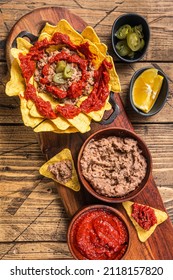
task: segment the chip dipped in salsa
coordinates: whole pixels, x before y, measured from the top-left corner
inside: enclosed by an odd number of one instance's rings
[[[136,202],[130,201],[126,201],[122,203],[122,204],[126,211],[136,230],[138,237],[141,242],[145,242],[154,232],[157,226],[164,222],[168,217],[167,213],[158,209],[151,207],[147,205],[140,204]]]
[[[48,24],[44,27],[37,41],[33,45],[22,38],[17,38],[17,48],[13,48],[11,51],[14,58],[13,64],[11,70],[11,80],[7,83],[6,92],[9,95],[19,95],[21,102],[21,108],[23,119],[25,124],[37,129],[35,131],[45,131],[49,130],[59,132],[60,129],[64,132],[71,132],[74,127],[76,131],[85,132],[90,129],[90,124],[92,119],[99,121],[103,116],[105,110],[109,110],[111,107],[108,101],[110,91],[116,92],[120,92],[120,86],[119,79],[116,73],[112,58],[106,54],[106,49],[92,29],[87,27],[83,32],[83,36],[74,30],[66,20],[61,20],[55,27]],[[16,61],[20,67],[15,68]],[[39,122],[32,122],[33,118]],[[18,78],[16,82],[16,75]],[[49,129],[47,125],[49,122]]]

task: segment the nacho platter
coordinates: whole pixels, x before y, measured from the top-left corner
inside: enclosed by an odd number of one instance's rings
[[[127,117],[119,94],[115,92],[114,97],[115,101],[119,108],[119,114],[111,124],[92,122],[91,125],[91,130],[83,134],[79,132],[68,134],[59,134],[51,132],[40,132],[36,133],[42,151],[45,156],[46,160],[48,160],[54,156],[62,150],[66,148],[70,149],[73,157],[74,163],[76,165],[78,153],[82,144],[89,135],[98,130],[104,127],[119,127],[126,128],[133,131],[133,128]],[[12,29],[8,37],[6,50],[8,67],[10,71],[12,59],[10,53],[15,38],[23,31],[27,31],[34,36],[38,36],[40,31],[48,21],[51,25],[56,25],[59,20],[66,19],[72,25],[75,30],[82,32],[87,25],[82,19],[65,9],[56,7],[58,8],[44,8],[35,10],[21,18]],[[164,223],[160,225],[151,237],[145,243],[141,243],[138,239],[133,225],[129,221],[129,225],[131,232],[131,247],[127,256],[126,259],[172,259],[173,253],[171,247],[173,236],[172,226],[169,217]],[[81,206],[98,202],[91,198],[89,194],[84,193],[83,188],[78,192],[75,192],[57,183],[55,183],[67,214],[71,217]],[[161,210],[165,211],[163,203],[152,176],[151,175],[147,188],[134,200],[139,203],[148,204]],[[113,206],[122,211],[123,214],[126,215],[125,211],[120,203]],[[27,36],[25,32],[23,36]]]

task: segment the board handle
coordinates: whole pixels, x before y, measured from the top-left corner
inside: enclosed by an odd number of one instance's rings
[[[99,122],[101,125],[105,125],[110,124],[114,121],[119,114],[120,113],[120,109],[114,98],[114,93],[112,92],[111,91],[109,101],[112,106],[113,111],[107,119],[104,119]]]
[[[36,36],[33,34],[27,31],[21,31],[15,38],[12,43],[12,47],[15,48],[17,47],[17,38],[20,38],[18,37],[22,38],[27,37],[30,41],[31,44],[35,43],[38,39],[38,36]]]

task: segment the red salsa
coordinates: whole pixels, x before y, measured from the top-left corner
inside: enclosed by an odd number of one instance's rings
[[[59,114],[60,115],[68,119],[73,118],[81,112],[87,113],[99,110],[103,107],[109,94],[109,89],[108,84],[110,80],[108,70],[112,68],[112,64],[105,60],[104,59],[98,70],[94,70],[94,84],[92,89],[85,100],[81,103],[80,107],[78,107],[72,103],[69,107],[67,104],[63,110],[58,104],[57,109],[53,110],[50,101],[45,102],[40,96],[38,97],[36,93],[36,88],[34,91],[34,86],[30,84],[30,79],[34,74],[37,68],[39,61],[44,58],[48,48],[55,45],[65,45],[71,52],[64,51],[63,49],[55,55],[51,57],[41,70],[41,75],[39,78],[39,84],[43,85],[47,93],[54,98],[57,98],[60,104],[64,105],[64,99],[74,100],[82,96],[87,84],[87,80],[89,79],[88,69],[95,55],[90,51],[88,42],[78,45],[73,44],[70,40],[69,36],[56,32],[49,42],[46,38],[36,42],[29,50],[28,54],[24,55],[20,52],[19,57],[21,70],[26,83],[26,88],[24,96],[27,100],[32,100],[36,106],[41,115],[48,119],[56,118]],[[66,61],[66,63],[72,63],[77,65],[81,72],[81,78],[77,81],[73,81],[66,90],[59,88],[57,84],[51,82],[49,78],[49,71],[53,64],[57,63],[60,61]]]
[[[157,219],[154,210],[152,208],[146,205],[141,205],[137,203],[134,203],[132,206],[132,213],[131,215],[140,226],[145,230],[149,230],[153,225],[157,223]]]
[[[72,237],[74,245],[84,258],[84,259],[97,260],[110,260],[121,259],[125,253],[127,249],[128,243],[128,232],[126,227],[123,221],[118,218],[113,212],[107,210],[101,209],[93,209],[88,212],[84,212],[75,222],[72,229],[73,235]]]

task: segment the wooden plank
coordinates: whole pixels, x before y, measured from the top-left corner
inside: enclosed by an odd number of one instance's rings
[[[5,260],[35,260],[35,259],[42,260],[50,260],[55,259],[53,260],[60,259],[72,259],[72,257],[70,253],[69,252],[67,244],[63,242],[54,242],[48,241],[50,242],[29,242],[21,243],[23,242],[13,243],[9,243],[1,244],[0,242],[0,259]]]

